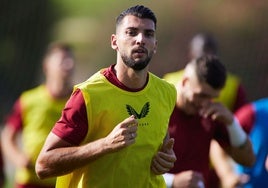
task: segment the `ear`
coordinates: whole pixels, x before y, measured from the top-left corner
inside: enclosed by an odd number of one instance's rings
[[[183,87],[186,85],[189,80],[189,78],[185,76],[183,76],[181,84]]]
[[[117,50],[118,49],[117,42],[117,38],[115,34],[112,34],[111,37],[111,45],[112,49]]]

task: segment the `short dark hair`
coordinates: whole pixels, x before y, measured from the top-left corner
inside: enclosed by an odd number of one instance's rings
[[[61,51],[69,54],[73,57],[74,57],[73,51],[73,47],[69,44],[67,43],[61,42],[55,41],[57,42],[53,42],[49,44],[48,45],[44,54],[43,55],[43,63],[46,63],[48,58],[54,53],[57,51]]]
[[[195,62],[196,63],[195,70],[197,76],[200,81],[204,81],[209,84],[212,88],[217,89],[221,89],[224,87],[226,80],[226,69],[217,56],[209,55],[205,55],[196,59]]]
[[[202,41],[202,45],[200,44],[199,44],[200,52],[201,50],[202,54],[213,55],[217,55],[218,53],[218,44],[216,40],[212,34],[208,32],[203,32],[205,33],[199,33],[194,36],[191,41],[191,45],[190,47],[192,51],[193,47],[197,45],[198,43],[197,41]]]
[[[216,40],[212,35],[208,33],[206,33],[202,34],[202,35],[204,39],[204,51],[206,54],[210,54],[217,55],[218,51],[218,45]]]
[[[63,42],[53,42],[49,44],[46,50],[46,54],[48,55],[54,51],[56,50],[60,50],[68,52],[70,52],[71,54],[72,50],[73,50],[71,45]]]
[[[154,23],[156,29],[157,19],[154,13],[148,8],[142,5],[137,5],[132,7],[131,7],[125,10],[117,17],[116,22],[116,28],[119,25],[125,16],[130,15],[136,16],[136,17],[144,19],[146,18],[151,19]]]

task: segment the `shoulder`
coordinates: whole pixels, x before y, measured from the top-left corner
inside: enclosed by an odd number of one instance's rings
[[[40,85],[36,87],[25,91],[20,95],[20,100],[24,103],[26,101],[30,102],[30,101],[34,102],[33,101],[43,100],[47,98],[46,96],[48,96],[47,93],[48,93],[45,87],[45,85]]]
[[[254,103],[248,103],[246,104],[240,108],[235,112],[236,117],[238,117],[240,119],[246,118],[249,114],[254,114],[255,112],[254,107]]]
[[[268,113],[268,98],[263,98],[259,99],[250,103],[248,103],[240,108],[236,113],[237,116],[247,116],[251,114],[262,113]]]
[[[174,84],[170,83],[164,79],[161,78],[151,73],[149,73],[150,78],[153,83],[156,84],[157,81],[157,84],[160,88],[160,86],[171,90],[176,90]]]
[[[166,73],[163,77],[164,80],[168,81],[168,82],[173,84],[176,85],[179,80],[182,76],[184,71],[184,69],[174,72]]]
[[[76,89],[76,91],[75,89],[71,96],[67,102],[65,107],[63,111],[64,112],[68,112],[68,114],[70,110],[71,113],[78,112],[84,112],[85,108],[85,103],[83,94],[80,89]]]
[[[240,82],[240,77],[239,76],[234,74],[230,72],[227,72],[227,82],[234,82],[238,84],[240,84],[241,80]]]
[[[259,99],[254,102],[252,102],[252,105],[254,109],[257,113],[259,111],[263,112],[268,113],[268,98],[261,98],[263,99]]]
[[[43,93],[46,89],[45,90],[45,85],[41,84],[43,85],[40,85],[30,89],[23,92],[22,92],[21,96],[30,95],[34,93]]]
[[[97,72],[90,77],[85,81],[75,85],[74,88],[75,89],[79,88],[80,89],[82,90],[87,88],[92,85],[103,83],[105,80],[105,76],[100,72],[102,71],[99,71]]]
[[[251,131],[252,127],[253,126],[256,119],[256,114],[255,107],[254,103],[248,103],[240,108],[236,111],[235,115],[240,124],[247,133],[249,133]]]

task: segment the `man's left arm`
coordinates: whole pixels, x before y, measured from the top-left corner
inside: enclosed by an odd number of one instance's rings
[[[246,133],[242,128],[238,120],[237,120],[235,116],[232,124],[226,126],[229,134],[231,145],[228,152],[233,159],[238,163],[242,165],[250,167],[251,166],[255,163],[255,155],[253,149],[252,144]]]
[[[248,137],[247,133],[243,130],[239,122],[234,114],[228,109],[225,106],[218,102],[213,102],[209,103],[200,110],[199,114],[206,118],[210,118],[214,121],[216,121],[226,126],[230,141],[230,147],[224,147],[224,150],[238,163],[245,166],[251,166],[253,165],[255,161],[255,157],[252,146],[251,142]]]

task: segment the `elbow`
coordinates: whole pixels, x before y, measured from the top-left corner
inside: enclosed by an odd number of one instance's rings
[[[39,179],[45,179],[49,177],[48,174],[47,169],[46,171],[45,165],[41,165],[43,164],[37,161],[35,165],[35,170],[36,174]]]
[[[247,157],[244,158],[244,160],[239,161],[240,164],[246,167],[251,167],[255,164],[256,160],[256,158],[254,154],[252,153],[253,154],[248,154]]]
[[[242,159],[243,159],[241,164],[247,167],[251,167],[255,164],[256,160],[256,155],[255,155],[251,141],[248,138],[244,147],[241,148],[244,148],[243,156]]]
[[[245,159],[243,160],[235,160],[235,162],[243,166],[251,168],[249,167],[252,167],[255,163],[255,159]]]
[[[246,164],[243,166],[252,167],[254,165],[257,159],[256,160],[256,156],[253,149],[252,144],[249,151],[248,149],[247,156],[246,158],[245,156],[246,160]]]
[[[41,169],[43,169],[40,165],[36,163],[35,168],[35,170],[36,174],[39,179],[45,179],[45,175],[43,174],[45,174],[43,170]]]
[[[246,167],[251,167],[255,164],[256,160],[256,154],[255,156],[253,148],[249,140],[248,139],[245,145],[244,145],[239,148],[235,148],[237,149],[233,150],[232,155],[233,159],[239,164]]]
[[[255,164],[256,160],[256,156],[252,153],[249,158],[248,163],[246,166],[251,167]]]

